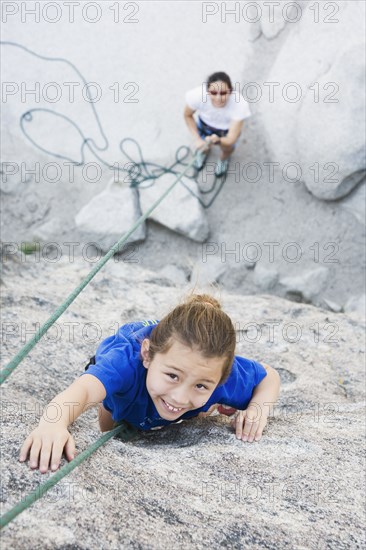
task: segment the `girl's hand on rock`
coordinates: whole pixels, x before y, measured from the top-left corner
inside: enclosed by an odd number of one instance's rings
[[[41,473],[47,473],[50,464],[50,468],[53,472],[58,469],[62,455],[63,450],[65,449],[65,455],[70,462],[75,456],[75,443],[74,439],[65,426],[56,425],[51,423],[46,423],[41,421],[38,427],[31,432],[22,445],[19,456],[19,462],[25,461],[30,452],[30,457],[29,464],[32,469],[37,468],[39,463],[39,469]]]
[[[261,439],[263,430],[267,423],[267,414],[261,410],[259,412],[257,406],[251,406],[250,403],[246,410],[238,410],[230,425],[235,428],[237,439],[241,439],[249,442],[258,441]]]

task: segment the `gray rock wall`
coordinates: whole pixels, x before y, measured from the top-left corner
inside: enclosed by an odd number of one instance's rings
[[[142,435],[128,443],[113,439],[49,493],[11,523],[1,535],[4,549],[195,548],[348,549],[365,547],[363,504],[365,491],[364,476],[365,388],[364,371],[364,197],[362,148],[364,128],[363,77],[364,2],[313,2],[298,2],[303,15],[296,23],[284,19],[281,4],[272,22],[267,18],[244,20],[241,3],[239,14],[225,16],[226,3],[216,3],[204,22],[202,2],[138,3],[137,23],[126,24],[124,10],[117,24],[107,2],[103,2],[101,20],[92,24],[80,17],[82,6],[77,7],[73,25],[63,16],[58,23],[20,19],[24,1],[3,26],[3,40],[17,41],[47,57],[64,57],[74,63],[87,80],[100,84],[103,98],[94,105],[103,129],[79,92],[76,103],[68,100],[64,82],[76,80],[70,66],[38,60],[21,50],[2,46],[2,78],[20,87],[2,105],[2,161],[13,163],[14,173],[1,174],[2,238],[11,253],[2,270],[2,365],[6,364],[96,263],[89,245],[109,246],[119,234],[86,234],[74,221],[79,211],[105,191],[112,174],[110,164],[127,162],[119,147],[122,138],[133,137],[140,142],[145,160],[171,166],[177,147],[191,142],[182,117],[185,91],[198,85],[214,70],[226,70],[238,88],[255,81],[264,90],[261,101],[251,104],[252,117],[246,121],[223,188],[210,193],[212,167],[219,155],[217,150],[209,157],[211,172],[202,174],[203,201],[217,197],[205,212],[193,205],[201,224],[189,224],[185,236],[163,226],[158,218],[147,220],[145,240],[110,262],[4,384],[2,398],[2,501],[4,513],[47,478],[17,462],[20,445],[37,422],[43,407],[78,376],[99,342],[126,321],[160,317],[169,311],[192,285],[219,294],[237,329],[237,353],[276,367],[282,379],[281,396],[260,444],[238,443],[225,416],[213,415]],[[53,108],[79,125],[90,146],[81,156],[82,137],[73,124],[50,114],[26,120],[26,129],[48,152],[38,150],[20,131],[19,119],[28,108]],[[100,436],[95,408],[82,415],[71,428],[80,453]],[[62,99],[51,106],[41,94],[39,103],[29,94],[23,102],[20,90],[53,81],[61,85]],[[292,103],[277,95],[274,104],[265,99],[265,82],[279,82],[278,90],[295,81],[303,92],[301,101]],[[40,241],[40,253],[25,256],[17,254],[22,242]],[[292,242],[303,251],[300,262],[285,261],[283,253]],[[168,220],[184,217],[183,205],[172,202]],[[46,168],[58,161],[63,175],[55,182]],[[244,255],[252,242],[263,255],[255,261]],[[86,165],[75,166],[71,179],[68,166],[53,153]],[[337,82],[339,103],[324,103],[334,91],[330,83]],[[268,257],[268,243],[278,243],[272,263]],[[127,94],[138,89],[136,104],[126,101]],[[98,209],[89,218],[89,226],[98,226]],[[205,244],[216,251],[204,262]],[[101,175],[93,181],[93,169],[94,162]],[[258,170],[259,178],[254,180],[249,164]],[[336,24],[325,23],[325,17],[340,19]],[[334,249],[336,264],[327,264]],[[111,86],[121,94],[117,102]],[[276,162],[272,177],[268,168]],[[319,102],[313,101],[319,88]]]
[[[25,16],[27,25],[21,19],[25,4],[4,23],[2,39],[17,42],[46,57],[64,58],[74,64],[80,75],[68,63],[37,58],[20,48],[2,45],[3,79],[15,87],[3,103],[1,160],[6,162],[0,182],[3,202],[2,238],[13,249],[20,249],[21,243],[35,240],[68,256],[70,248],[81,256],[97,257],[125,232],[125,222],[133,219],[129,201],[111,199],[114,209],[102,201],[116,163],[121,169],[133,161],[158,164],[157,172],[174,164],[177,147],[192,144],[182,116],[185,91],[203,82],[209,73],[222,67],[230,74],[236,90],[249,96],[254,84],[261,92],[260,100],[249,105],[253,116],[246,121],[225,182],[218,185],[211,178],[219,152],[214,149],[200,178],[190,183],[208,209],[190,197],[190,201],[168,200],[165,214],[154,212],[141,230],[130,237],[135,255],[144,267],[160,270],[165,260],[195,279],[199,270],[204,278],[241,293],[267,292],[343,311],[349,300],[358,301],[364,295],[365,206],[363,176],[364,108],[362,102],[364,82],[364,2],[333,2],[272,4],[273,11],[266,1],[248,7],[234,2],[234,13],[224,3],[206,7],[198,2],[169,4],[147,3],[139,4],[135,23],[113,22],[113,11],[103,2],[100,20],[92,24],[81,17],[82,7],[76,8],[74,25],[67,20],[66,7],[59,22],[50,24],[44,17]],[[202,264],[203,248],[208,241],[221,248],[245,250],[252,241],[263,253],[261,259],[250,264],[242,258],[233,264],[218,253],[215,267]],[[92,105],[83,98],[80,74],[101,87],[101,99]],[[303,292],[308,275],[319,273],[319,266],[330,270],[325,286],[315,277],[316,292]],[[280,252],[293,243],[303,251],[299,263],[285,262]],[[51,81],[60,86],[62,94],[58,102],[47,101],[47,86]],[[89,205],[97,205],[82,228],[74,219]],[[267,243],[279,243],[273,264],[265,253]],[[23,122],[30,142],[18,126],[23,114],[32,108],[37,110]],[[130,141],[123,141],[128,157],[121,152],[120,141],[129,137],[139,140],[141,151]],[[69,100],[67,82],[77,81],[74,101]],[[159,187],[144,190],[147,208]],[[284,101],[284,88],[289,100],[300,86],[301,101]],[[130,102],[127,97],[133,91],[129,83],[134,83],[137,102]],[[327,264],[327,258],[334,248],[337,264]],[[275,102],[269,102],[269,85],[274,86]],[[226,48],[217,48],[217,36],[221,36]],[[297,288],[286,288],[287,281],[298,282]],[[24,92],[38,88],[40,95]],[[41,114],[40,107],[55,111]]]
[[[267,144],[271,147],[272,159],[284,165],[294,162],[298,165],[302,180],[314,196],[327,200],[338,199],[348,194],[365,176],[365,133],[364,129],[365,111],[364,99],[365,93],[365,50],[364,27],[365,6],[362,1],[311,4],[297,3],[299,20],[295,23],[287,23],[287,34],[269,71],[267,77],[267,93],[263,95],[259,109],[264,126]],[[273,35],[262,31],[266,39],[273,39]],[[296,20],[296,13],[287,17]],[[268,92],[270,83],[272,92]]]
[[[146,433],[127,443],[114,438],[4,529],[1,540],[3,549],[30,547],[35,549],[164,548],[259,548],[318,549],[361,548],[364,543],[364,441],[365,417],[363,324],[357,313],[337,314],[267,295],[244,296],[214,291],[233,321],[237,331],[237,353],[271,365],[281,374],[282,386],[281,393],[261,442],[250,444],[236,440],[228,418],[217,414]],[[4,384],[2,398],[3,445],[2,462],[2,501],[4,513],[52,474],[41,474],[16,461],[22,442],[35,425],[45,405],[76,378],[101,339],[113,333],[117,325],[136,319],[162,318],[184,295],[189,286],[163,286],[151,273],[136,266],[132,268],[110,261]],[[65,296],[65,288],[71,288],[90,271],[88,264],[60,262],[56,272],[51,264],[22,264],[21,257],[5,263],[3,287],[3,362],[7,362],[19,349],[36,322],[44,322]],[[78,454],[99,437],[97,411],[94,407],[78,418],[71,428]]]

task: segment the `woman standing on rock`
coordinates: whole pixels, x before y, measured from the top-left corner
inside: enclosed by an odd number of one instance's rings
[[[224,72],[215,72],[208,77],[205,87],[201,86],[188,91],[185,98],[186,102],[184,117],[188,127],[194,138],[196,147],[202,150],[197,152],[195,166],[198,171],[203,168],[208,152],[212,144],[219,145],[221,150],[220,159],[215,171],[216,176],[221,176],[228,170],[228,160],[235,147],[237,141],[241,133],[244,119],[251,115],[248,103],[240,94],[233,93],[233,87],[229,76]],[[198,116],[197,122],[193,116],[196,111]]]

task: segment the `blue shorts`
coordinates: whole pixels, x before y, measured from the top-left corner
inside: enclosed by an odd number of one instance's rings
[[[197,127],[200,136],[203,140],[208,136],[215,134],[219,136],[219,137],[223,137],[227,135],[229,130],[227,130],[217,129],[208,125],[199,117],[198,116]],[[234,143],[233,145],[234,149],[236,147],[236,143]]]

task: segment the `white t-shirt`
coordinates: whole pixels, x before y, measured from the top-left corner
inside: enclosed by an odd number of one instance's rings
[[[186,103],[191,109],[196,111],[202,120],[207,124],[217,129],[227,130],[233,121],[243,120],[251,116],[249,105],[242,95],[233,91],[224,107],[213,107],[210,96],[207,92],[204,84],[198,87],[188,91],[185,96]]]

